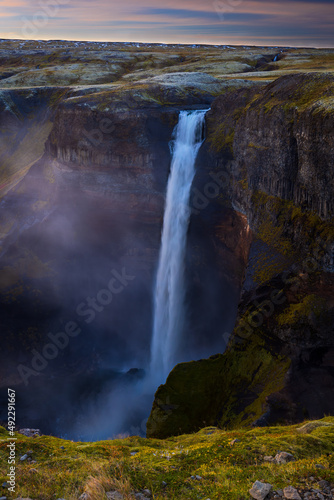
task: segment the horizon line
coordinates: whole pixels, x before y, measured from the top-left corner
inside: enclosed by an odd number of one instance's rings
[[[170,46],[181,45],[186,46],[211,47],[259,47],[274,48],[297,49],[314,49],[321,50],[334,49],[334,46],[330,46],[322,47],[310,45],[311,46],[299,45],[286,45],[272,44],[268,45],[264,44],[254,45],[246,43],[235,44],[227,43],[218,44],[216,43],[194,43],[189,42],[185,43],[181,42],[142,42],[136,41],[98,40],[76,39],[41,38],[37,39],[15,38],[8,38],[0,38],[0,40],[32,42],[67,42],[104,43],[130,44],[143,45],[161,45]]]

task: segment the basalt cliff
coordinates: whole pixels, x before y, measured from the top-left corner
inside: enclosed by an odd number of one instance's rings
[[[208,157],[204,164],[213,166],[220,179],[225,203],[244,215],[252,233],[252,241],[235,328],[229,339],[226,352],[206,359],[176,366],[163,386],[158,389],[148,425],[148,435],[163,437],[176,433],[190,432],[206,425],[226,427],[292,422],[333,412],[334,355],[333,336],[333,262],[334,236],[332,195],[333,191],[334,145],[331,131],[333,127],[333,77],[329,75],[300,75],[284,76],[260,89],[242,89],[217,98],[207,116],[207,143],[203,155]]]

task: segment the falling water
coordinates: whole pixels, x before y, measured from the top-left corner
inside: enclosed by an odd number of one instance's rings
[[[206,111],[181,111],[179,121],[174,131],[173,154],[171,169],[168,184],[160,254],[155,293],[155,304],[153,333],[151,351],[151,376],[157,382],[162,382],[173,366],[179,338],[182,332],[184,320],[184,300],[185,296],[184,275],[184,267],[187,233],[190,214],[189,202],[191,187],[195,172],[195,162],[198,151],[203,141],[203,127]]]

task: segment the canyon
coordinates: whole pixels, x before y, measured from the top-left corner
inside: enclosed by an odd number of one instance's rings
[[[103,414],[100,432],[91,439],[110,436],[112,416],[102,404],[117,387],[124,390],[140,381],[149,361],[153,308],[152,296],[158,261],[167,183],[171,157],[169,144],[181,110],[207,109],[205,129],[206,140],[199,151],[190,202],[191,211],[185,266],[187,322],[180,340],[179,362],[152,398],[142,403],[145,411],[120,427],[120,433],[137,426],[154,402],[147,426],[148,437],[163,437],[197,430],[210,424],[225,427],[287,423],[333,414],[334,360],[333,331],[334,254],[333,193],[334,50],[263,47],[190,46],[7,41],[1,41],[0,122],[1,127],[0,300],[2,334],[1,399],[9,385],[17,390],[24,425],[42,427],[45,432],[77,437],[88,437],[87,407],[94,406]],[[53,333],[63,332],[69,322],[80,326],[80,333],[42,367],[36,365],[36,352],[42,357]],[[114,272],[132,277],[104,306],[102,293]],[[96,297],[102,299],[94,306],[94,320],[88,322],[81,306]]]

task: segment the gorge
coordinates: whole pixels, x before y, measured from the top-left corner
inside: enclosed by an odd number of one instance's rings
[[[333,413],[334,360],[333,331],[334,252],[333,197],[333,50],[283,48],[277,60],[277,48],[185,47],[125,47],[115,44],[105,47],[87,43],[86,49],[72,47],[70,42],[26,42],[21,60],[15,42],[2,42],[4,67],[1,82],[0,107],[1,131],[1,269],[0,304],[3,336],[0,372],[2,402],[9,385],[17,390],[20,425],[75,439],[97,440],[119,433],[144,434],[148,413],[147,435],[159,438],[197,430],[208,425],[227,427],[290,423]],[[163,326],[168,305],[163,287],[157,291],[155,338],[152,348],[154,371],[161,370],[156,395],[141,391],[150,362],[154,308],[152,298],[159,261],[161,234],[169,232],[167,221],[176,225],[182,215],[178,263],[184,250],[184,299],[177,281],[175,299],[179,307],[183,301],[187,320],[182,328],[175,325]],[[170,170],[169,141],[183,117],[189,129],[205,120],[205,143],[201,135],[191,147],[195,170],[189,177],[182,206],[164,217],[165,197]],[[75,324],[80,331],[52,360],[51,336],[59,340]],[[136,412],[123,416],[130,399]],[[162,250],[159,273],[167,271]],[[179,327],[177,354],[171,350]],[[173,268],[178,279],[183,273]],[[119,281],[108,285],[117,274]],[[112,57],[113,67],[105,66]],[[163,344],[163,336],[172,344]]]

